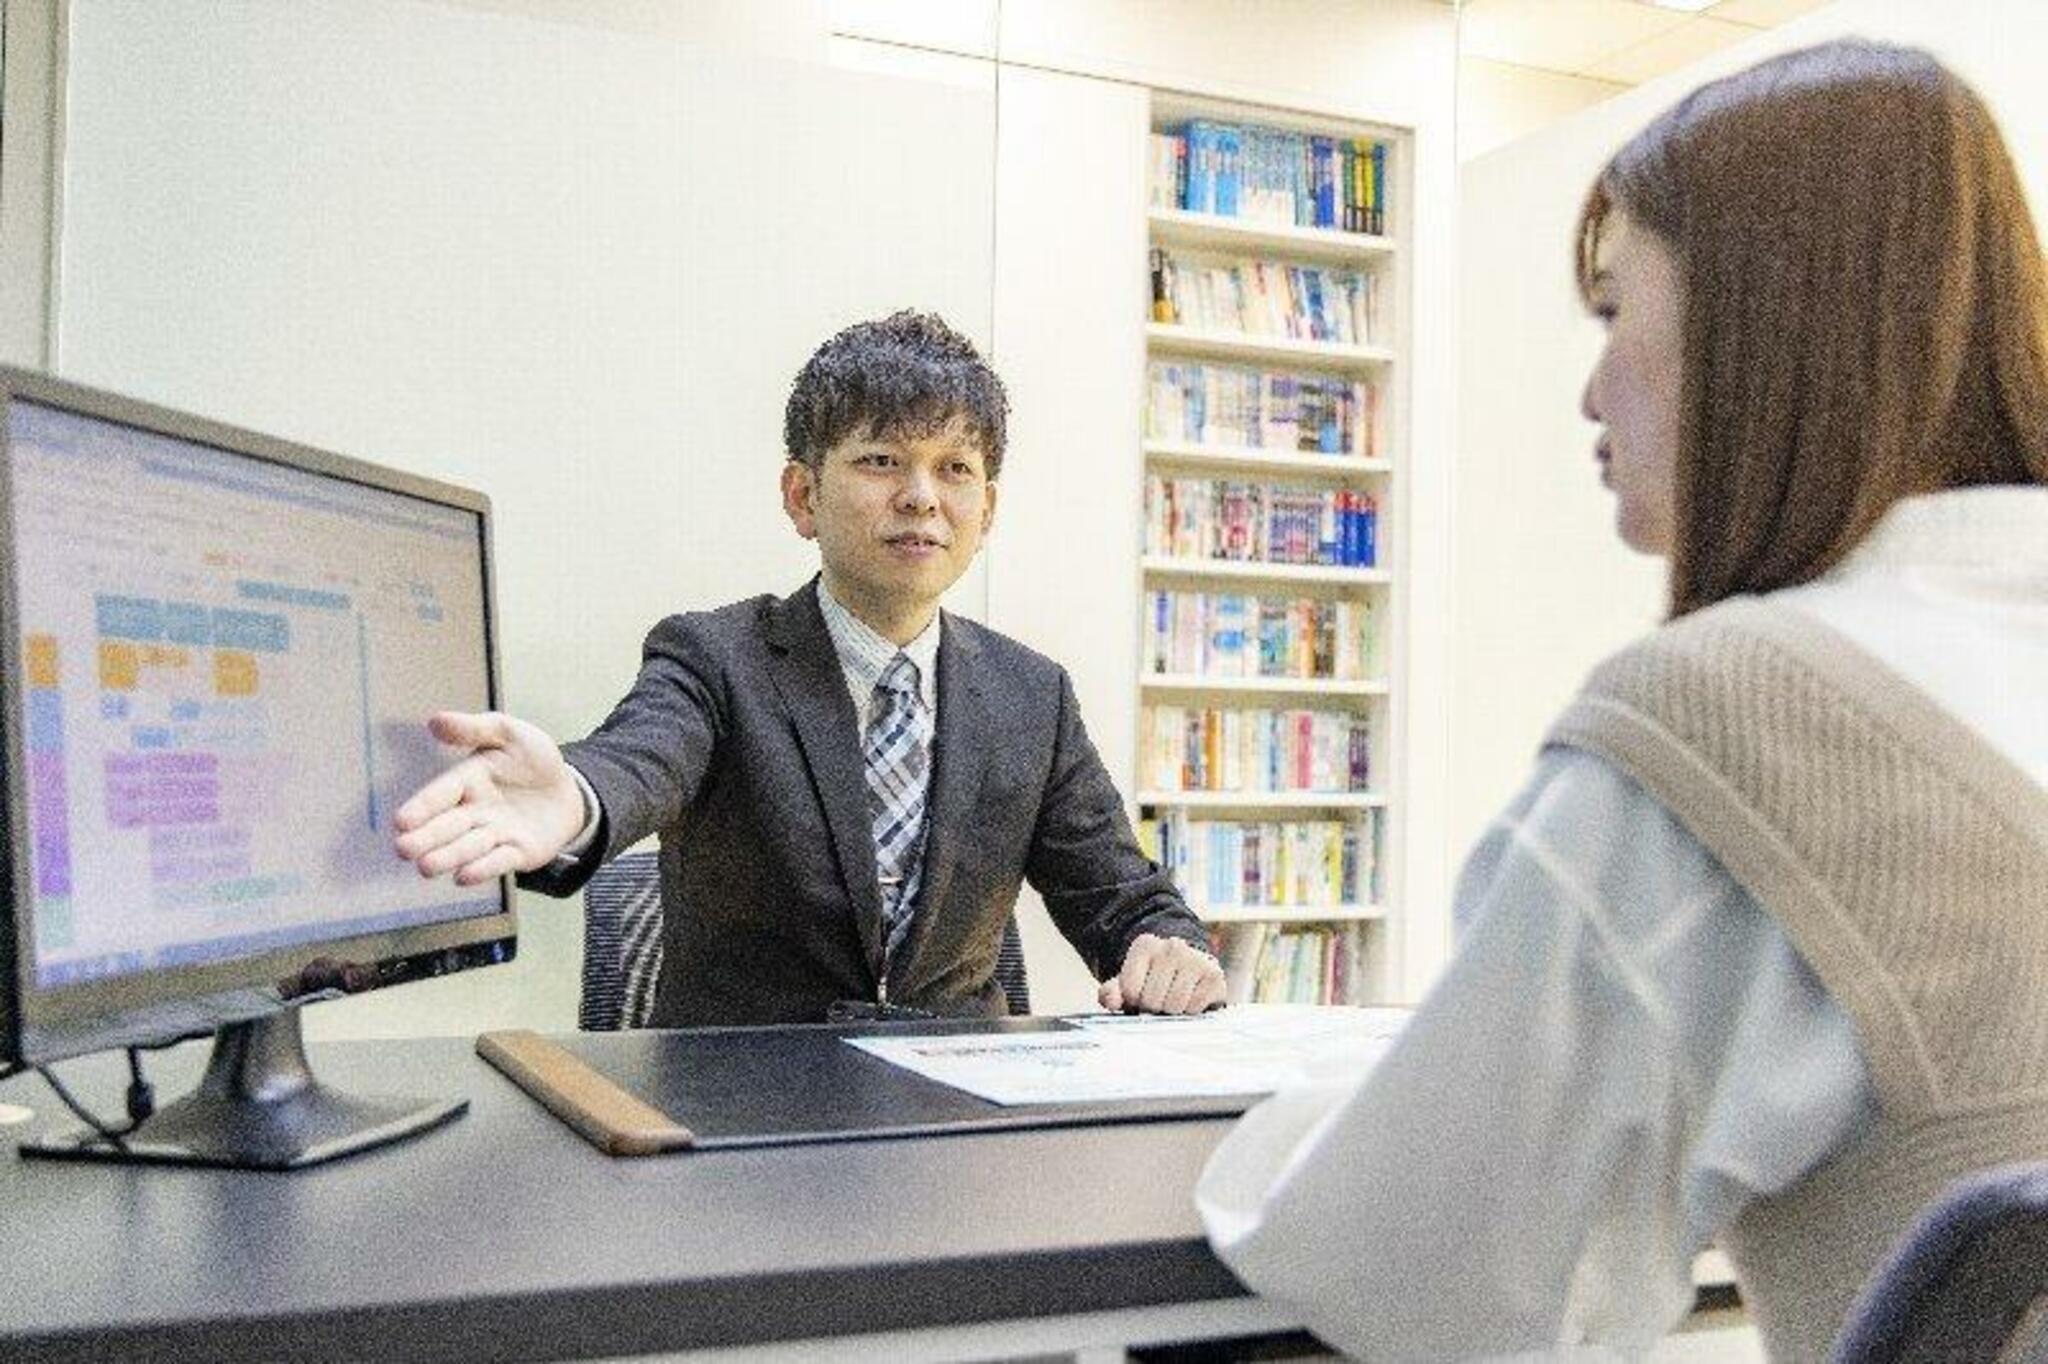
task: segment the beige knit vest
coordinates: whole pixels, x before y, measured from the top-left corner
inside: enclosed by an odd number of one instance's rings
[[[1857,1292],[1892,1242],[1932,1196],[1959,1174],[2011,1160],[2048,1158],[2048,791],[1937,704],[1831,628],[1781,603],[1746,597],[1725,602],[1667,626],[1600,665],[1545,741],[1588,750],[1619,766],[1660,801],[1774,917],[1856,1026],[1882,1110],[1873,1132],[1785,1193],[1755,1201],[1722,1239],[1773,1361],[1823,1360]]]

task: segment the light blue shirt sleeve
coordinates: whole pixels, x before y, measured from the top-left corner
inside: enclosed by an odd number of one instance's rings
[[[1648,1348],[1692,1303],[1691,1260],[1754,1198],[1786,1188],[1866,1130],[1877,1107],[1853,1027],[1771,918],[1657,802],[1608,763],[1577,750],[1549,750],[1531,781],[1471,854],[1455,893],[1461,948],[1394,1048],[1360,1084],[1277,1095],[1232,1131],[1206,1171],[1197,1197],[1218,1253],[1257,1291],[1291,1306],[1327,1341],[1365,1360],[1496,1358],[1593,1342],[1631,1353]]]

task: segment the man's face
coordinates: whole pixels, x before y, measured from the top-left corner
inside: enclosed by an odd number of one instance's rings
[[[838,599],[885,636],[923,628],[942,595],[968,568],[993,520],[997,488],[987,477],[983,454],[958,420],[929,435],[908,438],[856,435],[829,448],[816,471],[796,460],[785,465],[782,482],[785,510],[799,534],[819,542],[826,585]]]

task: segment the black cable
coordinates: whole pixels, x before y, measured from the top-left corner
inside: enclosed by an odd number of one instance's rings
[[[75,1098],[49,1067],[41,1065],[33,1067],[70,1111],[101,1139],[117,1145],[139,1128],[154,1112],[153,1089],[143,1075],[139,1047],[127,1047],[131,1079],[126,1094],[126,1104],[129,1120],[125,1127],[113,1127],[94,1114]]]
[[[130,1071],[130,1082],[124,1099],[130,1123],[128,1130],[132,1132],[150,1117],[155,1111],[153,1088],[144,1076],[139,1049],[133,1045],[126,1049]]]
[[[110,1127],[76,1100],[51,1069],[43,1065],[35,1068],[51,1089],[73,1114],[102,1139],[118,1144],[129,1132]]]

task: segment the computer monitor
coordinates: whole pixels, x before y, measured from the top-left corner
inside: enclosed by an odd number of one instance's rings
[[[291,1168],[419,1132],[459,1115],[463,1102],[349,1097],[318,1083],[306,1066],[297,1013],[303,1003],[510,959],[516,942],[509,886],[423,879],[393,848],[395,806],[449,760],[424,728],[432,710],[496,708],[489,502],[480,494],[26,372],[0,369],[0,724],[4,724],[4,921],[0,933],[0,1052],[27,1065],[211,1033],[216,1045],[200,1087],[114,1142],[89,1129],[23,1146],[24,1154]]]

